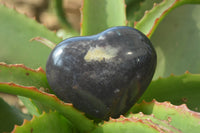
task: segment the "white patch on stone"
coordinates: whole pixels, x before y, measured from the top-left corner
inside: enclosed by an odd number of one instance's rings
[[[127,52],[127,55],[132,55],[134,53],[132,52]]]
[[[100,61],[104,60],[107,61],[115,57],[116,57],[117,54],[119,50],[118,48],[112,47],[108,45],[109,46],[101,47],[98,46],[94,47],[90,47],[90,48],[84,58],[86,62],[96,61]]]

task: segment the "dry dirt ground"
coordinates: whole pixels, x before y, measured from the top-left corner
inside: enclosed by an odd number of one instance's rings
[[[43,24],[48,28],[51,30],[57,30],[61,28],[59,25],[59,21],[58,20],[54,9],[53,8],[53,3],[51,3],[55,0],[0,0],[0,3],[2,3],[6,5],[7,7],[12,8],[14,7],[19,13],[24,14],[32,18],[34,17],[38,22]],[[73,27],[78,31],[80,30],[80,9],[82,1],[83,0],[64,0],[63,8],[65,12],[66,16]],[[4,99],[5,101],[11,105],[16,106],[16,107],[21,109],[24,113],[27,113],[27,111],[22,102],[15,96],[7,94],[4,94],[0,93],[0,97]]]
[[[55,0],[0,0],[1,3],[5,3],[8,7],[15,7],[18,12],[28,15],[30,17],[35,17],[38,22],[45,24],[48,28],[52,30],[56,30],[60,28],[59,25],[59,23],[55,14],[55,10],[53,8],[53,1]],[[64,0],[63,8],[66,14],[66,16],[74,28],[78,30],[80,26],[80,9],[82,1],[83,0]]]

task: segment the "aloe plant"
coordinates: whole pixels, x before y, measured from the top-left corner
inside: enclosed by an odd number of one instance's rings
[[[84,36],[93,35],[114,26],[128,26],[136,28],[148,36],[152,42],[156,50],[158,59],[156,71],[153,79],[146,91],[138,101],[126,114],[122,115],[118,118],[111,118],[107,121],[102,121],[98,123],[89,118],[82,112],[77,109],[70,103],[64,103],[54,94],[47,81],[45,70],[46,61],[52,49],[40,43],[42,40],[48,45],[47,39],[54,44],[58,44],[62,39],[56,36],[56,33],[49,31],[45,26],[38,24],[35,20],[17,12],[15,9],[11,9],[2,4],[0,6],[0,82],[0,92],[16,95],[20,98],[28,110],[28,114],[24,114],[19,110],[14,107],[9,105],[2,99],[0,99],[0,132],[11,132],[15,133],[28,132],[42,133],[67,132],[88,132],[101,133],[114,132],[118,133],[125,132],[200,132],[200,106],[199,102],[200,98],[200,62],[196,59],[200,58],[199,34],[200,30],[200,19],[199,15],[200,9],[200,0],[118,0],[83,0],[81,10],[81,29],[80,36]],[[61,24],[68,37],[78,36],[80,34],[72,28],[65,17],[62,8],[62,0],[53,1]],[[39,41],[29,41],[34,38]]]

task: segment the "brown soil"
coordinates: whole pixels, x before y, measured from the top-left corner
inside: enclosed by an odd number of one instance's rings
[[[52,0],[0,0],[1,3],[5,3],[9,8],[15,7],[17,11],[23,14],[26,14],[27,16],[36,18],[37,21],[46,25],[47,27],[48,28],[52,30],[57,30],[60,28],[58,20],[54,9],[53,8]],[[80,29],[80,9],[82,1],[83,0],[64,0],[63,8],[65,11],[66,16],[68,19],[68,20],[75,29],[78,30]]]

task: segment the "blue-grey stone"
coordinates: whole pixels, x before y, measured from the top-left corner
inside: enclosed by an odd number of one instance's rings
[[[110,117],[116,118],[125,113],[133,106],[144,92],[150,83],[154,73],[156,65],[156,53],[149,39],[138,30],[128,27],[120,26],[122,27],[113,27],[96,35],[83,37],[75,37],[64,40],[54,48],[49,57],[46,67],[47,80],[57,96],[65,102],[73,103],[74,107],[86,113],[88,116],[106,120]]]

